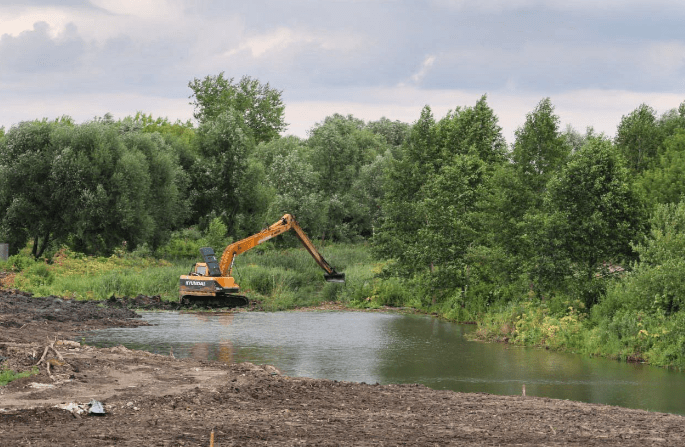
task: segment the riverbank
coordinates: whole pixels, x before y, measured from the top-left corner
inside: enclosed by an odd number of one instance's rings
[[[117,347],[100,349],[73,343],[82,329],[145,324],[123,309],[53,298],[39,299],[8,291],[0,291],[0,356],[6,357],[2,365],[29,371],[36,363],[40,373],[13,381],[0,389],[0,431],[4,445],[91,445],[96,441],[119,445],[208,445],[212,430],[216,445],[544,445],[677,445],[685,439],[685,419],[681,416],[543,398],[460,393],[432,390],[419,385],[374,385],[285,377],[273,367],[180,359]],[[104,403],[105,416],[80,415],[76,403],[85,409],[92,398]],[[70,312],[54,312],[55,306],[66,306]]]

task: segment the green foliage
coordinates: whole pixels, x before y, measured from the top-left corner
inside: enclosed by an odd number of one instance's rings
[[[375,197],[355,196],[351,193],[364,166],[371,164],[379,154],[384,154],[388,146],[382,137],[365,128],[364,122],[349,115],[346,117],[336,114],[313,126],[308,140],[309,154],[312,169],[315,174],[312,179],[316,181],[316,191],[320,192],[327,206],[319,211],[324,217],[322,237],[337,240],[351,240],[356,235],[371,236],[372,232],[369,216],[377,213],[377,209],[372,209]],[[366,190],[377,194],[378,190]]]
[[[511,157],[515,168],[515,172],[524,187],[519,189],[521,194],[523,189],[527,195],[526,199],[529,207],[539,208],[541,204],[539,198],[551,176],[560,170],[564,165],[570,153],[570,147],[559,132],[559,117],[554,114],[554,108],[549,98],[544,98],[538,104],[534,110],[527,115],[525,124],[515,131],[515,140]]]
[[[216,119],[226,112],[234,113],[243,121],[251,136],[257,143],[270,141],[278,137],[280,132],[286,129],[283,115],[285,107],[281,99],[282,91],[274,89],[268,83],[264,84],[248,76],[243,76],[238,82],[234,82],[234,78],[228,79],[224,77],[224,71],[215,76],[208,75],[203,79],[196,78],[187,85],[193,90],[193,100],[192,104],[195,108],[194,117],[202,124]]]
[[[22,247],[28,239],[33,240],[33,256],[40,258],[51,245],[69,244],[74,249],[91,253],[109,254],[125,240],[130,249],[147,242],[155,248],[168,237],[168,232],[183,220],[186,208],[181,192],[185,179],[175,154],[158,134],[120,133],[111,119],[107,118],[77,126],[67,120],[24,123],[12,128],[0,150],[0,201],[5,206],[0,214],[2,232],[12,247]]]
[[[24,270],[32,266],[37,262],[34,257],[19,253],[11,256],[5,261],[0,260],[0,270],[19,272]]]
[[[266,310],[280,310],[304,306],[314,306],[326,301],[341,301],[345,303],[353,301],[359,297],[358,291],[361,285],[373,279],[373,267],[368,248],[362,245],[334,245],[328,246],[322,253],[337,270],[346,273],[347,280],[345,284],[326,283],[323,279],[323,272],[304,248],[293,248],[277,250],[251,250],[237,257],[234,266],[234,274],[244,293],[254,299],[260,300]]]
[[[227,236],[227,228],[219,218],[216,218],[211,221],[205,237],[207,247],[208,246],[214,248],[217,253],[220,253],[226,246],[230,244],[230,240]]]
[[[413,255],[409,250],[420,243],[417,232],[424,224],[425,220],[419,211],[420,193],[422,186],[427,180],[430,172],[436,172],[439,166],[439,152],[436,142],[435,121],[430,107],[426,106],[422,111],[419,120],[413,125],[409,138],[398,154],[389,164],[384,184],[384,196],[382,202],[382,216],[380,229],[374,236],[374,247],[376,255],[386,259],[394,259],[397,267],[405,272],[414,272],[428,268],[428,265],[414,262]]]
[[[46,249],[52,237],[63,237],[68,231],[67,224],[64,220],[65,208],[69,209],[71,203],[68,199],[72,193],[69,183],[63,182],[62,165],[59,161],[60,150],[52,143],[52,135],[57,128],[69,126],[60,122],[50,122],[44,120],[22,123],[9,129],[0,147],[0,231],[14,252],[25,245],[28,240],[33,240],[33,257],[40,257]]]
[[[649,204],[678,202],[685,193],[685,130],[677,129],[674,134],[665,139],[659,151],[659,155],[653,162],[650,169],[644,169],[637,182],[638,188]]]
[[[165,261],[160,261],[137,254],[126,254],[122,257],[114,256],[108,257],[91,257],[71,251],[64,246],[52,258],[49,263],[35,262],[16,275],[13,286],[40,296],[56,295],[82,299],[106,299],[114,294],[118,296],[126,295],[135,296],[139,294],[160,295],[166,299],[178,300],[178,277],[188,272],[187,262],[182,265],[173,265]]]
[[[628,115],[623,116],[617,130],[615,141],[616,146],[625,158],[631,171],[639,173],[646,169],[657,154],[658,148],[662,141],[663,135],[658,125],[655,110],[645,104],[641,104],[640,106]]]
[[[480,159],[471,155],[455,155],[452,161],[444,166],[424,184],[419,195],[424,198],[419,203],[418,209],[420,214],[425,217],[425,224],[418,230],[419,244],[408,248],[418,262],[424,265],[432,265],[437,285],[442,288],[452,289],[465,287],[468,281],[467,265],[465,259],[468,248],[477,240],[477,229],[474,215],[476,204],[480,197],[485,167]]]
[[[541,230],[535,236],[535,245],[539,247],[537,261],[539,268],[538,277],[543,283],[554,284],[572,275],[574,270],[589,281],[595,275],[600,264],[608,262],[618,262],[632,258],[630,242],[641,234],[643,223],[643,210],[632,190],[622,158],[614,150],[610,141],[602,139],[592,139],[579,151],[572,155],[566,167],[548,183],[545,198],[545,214],[531,221]],[[589,306],[596,300],[596,296],[585,303]]]
[[[201,232],[195,227],[194,227],[173,232],[168,242],[157,250],[157,255],[165,259],[175,260],[176,259],[194,259],[198,257],[200,248],[207,246],[206,242],[202,237]]]
[[[560,297],[558,303],[551,303],[527,301],[511,303],[485,315],[479,322],[475,337],[483,339],[505,341],[514,344],[530,346],[542,346],[555,349],[577,351],[583,351],[585,332],[583,324],[587,317],[582,303],[565,301]],[[564,308],[554,312],[551,307],[560,308]]]
[[[476,103],[474,107],[457,108],[453,111],[448,112],[446,116],[437,123],[436,134],[436,143],[442,152],[440,158],[449,160],[455,154],[476,156],[488,165],[495,165],[504,161],[506,150],[506,143],[501,134],[501,128],[498,124],[498,119],[491,108],[487,104],[487,98],[484,94]]]
[[[254,141],[237,111],[229,109],[211,120],[205,121],[199,126],[197,139],[199,144],[200,152],[204,158],[203,165],[200,169],[203,173],[202,177],[197,178],[195,187],[201,198],[198,203],[204,208],[204,216],[214,211],[215,215],[221,216],[231,235],[235,235],[241,230],[236,222],[236,216],[245,210],[249,205],[247,199],[249,192],[257,186],[259,180],[247,177],[248,157],[254,148]]]
[[[398,121],[391,121],[387,118],[383,117],[376,121],[371,121],[366,124],[366,128],[376,135],[380,135],[384,137],[387,144],[394,147],[401,146],[407,139],[409,135],[411,127],[409,124]]]
[[[20,372],[16,372],[10,369],[6,369],[0,370],[0,386],[5,386],[10,382],[20,378],[27,377],[39,374],[39,371],[37,367],[33,367],[31,371]]]

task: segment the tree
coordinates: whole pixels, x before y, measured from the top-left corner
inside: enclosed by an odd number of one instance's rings
[[[646,199],[646,203],[655,204],[678,203],[685,193],[685,130],[677,129],[674,135],[667,138],[661,147],[659,156],[650,169],[644,170],[637,180],[637,186]]]
[[[430,107],[426,106],[422,109],[420,117],[412,127],[406,143],[401,147],[398,157],[391,160],[384,181],[384,198],[382,202],[382,216],[380,230],[374,235],[374,249],[379,257],[396,260],[395,266],[407,274],[425,269],[428,265],[416,263],[409,249],[418,243],[418,230],[426,223],[418,204],[421,200],[421,189],[428,179],[430,172],[435,172],[439,167],[438,149],[436,135],[436,124]]]
[[[15,253],[24,246],[30,238],[33,242],[32,255],[37,258],[42,255],[55,235],[64,236],[68,223],[63,220],[62,208],[69,206],[67,189],[53,173],[53,162],[57,156],[55,147],[50,140],[55,128],[64,123],[43,121],[24,122],[10,128],[1,141],[0,152],[0,218],[5,240],[10,243],[11,251]]]
[[[640,106],[628,115],[623,116],[617,130],[617,134],[615,140],[615,144],[628,162],[628,167],[634,172],[638,173],[646,169],[657,154],[660,145],[663,138],[659,127],[654,109],[642,103]]]
[[[264,84],[248,76],[243,76],[238,82],[234,82],[234,78],[228,79],[224,77],[224,71],[215,76],[208,75],[203,79],[194,78],[188,85],[193,91],[191,104],[195,107],[194,117],[202,124],[217,118],[222,114],[232,109],[242,118],[256,143],[266,142],[278,137],[280,132],[284,131],[287,125],[284,121],[284,105],[281,98],[282,92],[271,87],[268,83]]]
[[[451,159],[454,154],[468,154],[476,156],[489,165],[494,165],[505,161],[506,146],[505,141],[501,134],[501,128],[498,124],[498,119],[494,112],[487,104],[487,96],[483,95],[476,103],[474,107],[457,108],[453,111],[448,112],[446,116],[438,123],[436,131],[437,144],[441,147],[443,153],[440,157],[447,160]]]
[[[534,246],[538,247],[537,257],[538,277],[542,283],[558,284],[575,272],[586,281],[591,280],[603,263],[618,263],[633,258],[630,242],[642,233],[644,221],[644,209],[632,190],[624,160],[616,151],[610,141],[602,138],[593,138],[579,151],[571,156],[568,164],[548,182],[544,200],[544,213],[532,217],[538,232],[535,236]],[[585,302],[590,305],[596,301],[597,296],[589,296]]]
[[[189,205],[186,196],[187,176],[179,163],[179,159],[174,149],[167,144],[160,133],[133,132],[122,135],[122,142],[131,152],[140,152],[145,160],[139,165],[147,167],[150,184],[147,202],[142,202],[146,207],[146,211],[152,222],[150,226],[150,233],[144,239],[154,250],[168,240],[171,231],[177,229],[185,220],[189,212]]]
[[[420,243],[410,248],[410,252],[421,265],[433,265],[434,283],[441,288],[446,289],[463,288],[466,284],[466,256],[468,248],[478,241],[477,205],[481,196],[486,167],[485,163],[478,157],[474,155],[455,154],[452,160],[447,163],[422,186],[419,205],[420,215],[424,216],[426,223],[416,230]]]
[[[356,235],[370,236],[372,231],[369,222],[367,204],[360,204],[352,193],[352,189],[360,175],[363,167],[373,162],[378,155],[384,153],[388,146],[383,137],[375,134],[367,129],[363,120],[357,119],[350,115],[346,116],[334,114],[312,128],[308,141],[310,161],[319,183],[317,188],[328,201],[326,220],[326,235],[338,239],[347,239]]]
[[[396,121],[392,121],[385,117],[383,117],[376,121],[371,121],[366,124],[366,128],[375,134],[383,136],[388,144],[393,147],[401,146],[406,140],[408,138],[411,127],[408,123],[401,122],[397,120]]]
[[[150,214],[152,181],[149,164],[144,153],[137,147],[125,145],[115,123],[111,120],[97,120],[76,126],[57,128],[52,137],[53,146],[59,151],[54,163],[54,175],[65,188],[69,195],[61,200],[63,208],[59,214],[64,221],[69,222],[69,245],[78,252],[108,254],[125,242],[129,249],[147,242],[154,232],[155,220]]]
[[[250,190],[257,186],[258,179],[247,177],[248,159],[254,148],[252,134],[238,112],[232,109],[220,113],[216,118],[201,123],[197,132],[197,141],[202,161],[197,167],[199,172],[195,172],[193,190],[199,196],[195,204],[202,207],[201,215],[215,214],[222,217],[230,235],[235,237],[239,228],[235,218],[249,205],[247,199]]]
[[[534,197],[540,197],[550,177],[563,166],[570,152],[570,147],[566,143],[559,131],[559,117],[554,114],[554,108],[549,98],[543,98],[533,111],[527,114],[525,124],[515,131],[515,140],[511,157],[517,174],[522,182]],[[540,204],[530,204],[536,206]]]

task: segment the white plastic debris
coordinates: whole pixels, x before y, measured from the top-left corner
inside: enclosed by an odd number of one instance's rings
[[[89,404],[90,408],[89,413],[91,414],[100,415],[104,415],[105,413],[104,407],[103,407],[102,403],[93,399]]]

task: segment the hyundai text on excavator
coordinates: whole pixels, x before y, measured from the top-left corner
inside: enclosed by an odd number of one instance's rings
[[[246,305],[250,302],[247,297],[239,294],[240,289],[231,275],[236,256],[247,251],[268,240],[292,229],[296,235],[317,263],[324,271],[324,279],[329,282],[345,282],[345,273],[339,273],[330,265],[316,249],[293,216],[286,213],[281,219],[258,233],[227,246],[223,252],[220,262],[217,262],[214,251],[210,246],[199,249],[205,262],[196,263],[190,273],[180,277],[179,298],[181,303],[190,304],[194,302],[230,307]]]

